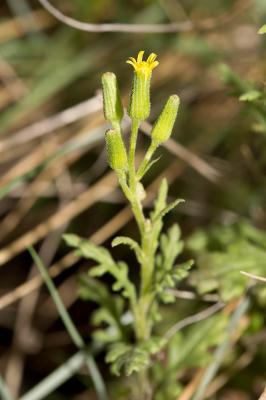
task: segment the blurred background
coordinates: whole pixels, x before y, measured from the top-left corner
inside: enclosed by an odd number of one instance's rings
[[[72,28],[57,20],[36,0],[2,0],[0,6],[0,262],[0,372],[15,399],[19,398],[63,363],[75,350],[26,248],[33,245],[50,271],[64,302],[83,337],[89,342],[93,328],[88,320],[94,306],[79,299],[77,293],[77,276],[89,266],[68,249],[61,239],[64,232],[74,232],[108,247],[113,236],[118,233],[136,235],[136,229],[114,177],[107,165],[104,147],[104,133],[108,126],[103,118],[100,85],[101,74],[108,70],[117,73],[125,107],[127,106],[133,70],[125,62],[129,56],[135,57],[140,49],[158,54],[159,66],[154,72],[152,84],[152,111],[149,122],[153,123],[169,94],[178,93],[181,98],[181,107],[171,145],[158,151],[161,158],[146,180],[151,201],[163,176],[168,178],[171,196],[185,198],[186,202],[167,217],[167,226],[177,220],[187,243],[186,253],[196,259],[195,274],[181,289],[202,292],[209,291],[197,282],[209,284],[214,293],[229,302],[232,308],[250,285],[250,279],[239,275],[239,268],[261,276],[266,276],[266,220],[265,207],[266,127],[265,64],[266,36],[258,35],[258,30],[266,21],[266,0],[90,0],[53,0],[52,4],[65,14],[81,21],[95,23],[152,24],[173,24],[175,32],[148,33],[132,32],[96,32],[83,32]],[[258,399],[265,382],[266,351],[265,304],[265,285],[257,283],[251,294],[251,306],[232,342],[233,350],[220,369],[206,398],[233,400]],[[51,399],[96,399],[90,380],[84,371],[80,370],[44,398]],[[200,301],[181,300],[165,314],[174,322],[201,309],[205,305]],[[210,363],[208,356],[204,365],[195,361],[179,371],[180,393],[184,392],[199,371]],[[229,257],[232,243],[239,262],[237,274],[230,276],[231,270],[211,277],[207,272]],[[111,387],[119,384],[110,375],[100,353],[97,358],[106,381]],[[139,140],[139,153],[147,147],[149,126],[144,124]],[[120,247],[114,254],[130,261],[127,251]],[[247,242],[254,247],[247,253]]]

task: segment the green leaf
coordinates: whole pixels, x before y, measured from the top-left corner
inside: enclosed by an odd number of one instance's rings
[[[213,355],[208,350],[217,345],[223,341],[228,320],[228,316],[222,314],[218,314],[192,326],[181,333],[176,334],[171,340],[168,350],[169,363],[170,369],[176,372],[186,367],[198,367],[207,365]]]
[[[156,393],[155,400],[171,400],[178,397],[181,391],[181,387],[176,385],[176,377],[180,372],[184,373],[185,370],[207,366],[212,359],[212,351],[213,347],[218,345],[223,341],[226,334],[226,327],[228,323],[228,316],[220,313],[205,320],[190,326],[181,331],[177,332],[171,339],[167,346],[164,363],[156,363],[152,368],[153,383],[159,389]],[[177,397],[172,397],[174,392]]]
[[[122,295],[130,299],[131,303],[135,303],[136,299],[136,294],[135,287],[130,281],[128,277],[128,268],[126,263],[122,262],[115,262],[112,257],[108,250],[101,246],[97,246],[91,242],[85,239],[81,238],[76,235],[70,235],[68,234],[64,236],[65,241],[72,247],[76,248],[84,258],[91,259],[97,262],[97,265],[90,269],[89,273],[91,277],[99,277],[107,273],[108,273],[114,277],[115,281],[112,288],[116,291],[122,290]]]
[[[139,346],[140,349],[144,350],[150,354],[150,355],[154,355],[160,351],[165,345],[167,342],[167,340],[165,338],[161,337],[156,337],[154,336],[142,342]]]
[[[156,269],[155,282],[156,292],[159,296],[160,300],[166,303],[173,302],[175,299],[173,295],[169,294],[166,290],[168,288],[173,288],[176,284],[178,282],[186,277],[187,277],[189,270],[193,264],[191,260],[185,263],[176,265],[175,261],[178,255],[182,252],[184,244],[180,239],[181,232],[179,227],[176,223],[168,230],[167,234],[162,234],[160,242],[160,253],[157,257],[156,264],[157,264]]]
[[[266,32],[266,24],[264,25],[259,29],[258,33],[261,34],[265,34]]]
[[[122,342],[117,343],[112,345],[106,357],[106,362],[111,364],[111,371],[116,375],[120,375],[121,372],[123,372],[128,376],[134,372],[138,372],[150,364],[150,355],[153,355],[159,352],[167,342],[166,339],[159,337],[152,337],[148,339],[141,342],[136,345],[132,345]]]
[[[143,256],[142,254],[142,251],[138,243],[134,240],[128,237],[124,236],[118,236],[120,237],[116,237],[112,242],[112,246],[114,247],[122,244],[127,245],[135,252],[137,259],[141,264]]]
[[[100,306],[92,315],[92,323],[96,326],[104,323],[107,328],[94,331],[93,336],[96,341],[105,343],[112,342],[126,338],[127,334],[125,327],[122,323],[122,318],[125,302],[123,298],[119,295],[115,295],[109,291],[108,287],[103,283],[88,276],[88,274],[84,274],[79,277],[79,295],[84,300],[90,300],[95,302]]]
[[[156,216],[155,220],[156,222],[156,219],[161,219],[174,208],[179,204],[185,201],[182,199],[178,199],[168,205],[160,211],[158,215]]]
[[[111,369],[112,373],[119,376],[123,370],[127,377],[134,372],[138,372],[149,364],[149,354],[145,351],[136,346],[135,347],[128,344],[122,343],[115,343],[111,348],[106,357],[106,362],[112,364]]]
[[[262,93],[260,91],[256,90],[251,90],[241,95],[239,98],[240,101],[251,102],[255,101],[261,98],[262,97]]]
[[[205,232],[201,231],[201,235],[205,235],[205,247],[201,249],[193,246],[193,239],[190,240],[191,249],[196,257],[196,264],[197,268],[192,273],[189,280],[192,285],[197,288],[199,293],[207,293],[216,289],[221,297],[225,302],[240,296],[246,291],[248,281],[246,277],[239,272],[242,270],[255,275],[264,276],[266,268],[266,241],[265,232],[259,230],[244,222],[241,222],[230,226],[214,226]],[[262,302],[257,285],[253,291]]]
[[[79,236],[72,234],[64,234],[63,237],[67,244],[71,247],[73,247],[77,249],[84,258],[91,259],[98,262],[102,264],[110,265],[114,263],[114,262],[108,250],[103,247],[94,244],[88,240],[79,237]]]
[[[166,203],[168,191],[168,184],[166,179],[164,178],[162,181],[159,189],[157,198],[155,202],[154,210],[151,214],[151,220],[153,221],[157,219],[157,217],[162,210],[166,207]]]
[[[161,156],[153,160],[148,163],[145,168],[141,173],[142,174],[138,174],[138,179],[141,180],[145,174],[149,171],[152,166],[160,160]]]

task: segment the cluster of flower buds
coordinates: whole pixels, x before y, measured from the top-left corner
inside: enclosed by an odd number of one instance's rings
[[[103,75],[102,80],[104,111],[105,118],[112,124],[113,129],[108,130],[105,137],[109,164],[111,168],[117,171],[122,170],[126,171],[128,167],[127,152],[122,138],[120,125],[123,117],[123,108],[116,77],[113,73],[108,72]],[[144,51],[140,51],[136,59],[132,57],[126,62],[132,65],[134,69],[133,83],[128,113],[132,120],[140,122],[148,118],[150,114],[150,83],[153,69],[160,63],[156,59],[156,54],[152,53],[145,62],[143,59]],[[151,140],[155,147],[169,139],[173,129],[180,102],[178,95],[172,95],[169,98],[156,122],[151,132]]]

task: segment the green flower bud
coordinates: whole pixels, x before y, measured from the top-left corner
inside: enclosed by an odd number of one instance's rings
[[[122,104],[119,90],[117,82],[116,75],[110,72],[107,72],[102,75],[103,103],[104,105],[104,111],[105,119],[111,122],[120,122],[123,117],[123,108]]]
[[[176,118],[179,107],[180,101],[179,96],[175,95],[170,96],[161,113],[155,123],[151,132],[152,141],[158,145],[163,142],[169,139],[171,135]]]
[[[119,132],[115,130],[111,129],[106,132],[105,136],[106,144],[108,159],[109,164],[111,168],[117,171],[120,170],[126,170],[128,164],[127,159],[127,155],[123,140],[121,135],[120,132]]]
[[[136,59],[132,57],[126,62],[133,66],[134,70],[133,85],[131,95],[130,104],[128,112],[131,119],[144,120],[149,116],[150,112],[150,85],[152,70],[159,64],[158,61],[155,61],[157,55],[153,53],[148,57],[147,61],[143,61],[143,57],[144,51],[140,51]]]

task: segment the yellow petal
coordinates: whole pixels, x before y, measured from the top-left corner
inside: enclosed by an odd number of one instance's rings
[[[142,62],[144,53],[144,51],[140,51],[138,54],[137,58],[137,62]]]
[[[159,65],[159,62],[158,61],[154,61],[151,65],[151,69],[153,69]]]
[[[135,68],[135,62],[130,60],[128,60],[125,62],[131,65]]]
[[[151,63],[152,62],[156,59],[157,55],[155,53],[151,53],[147,60],[147,62]]]

